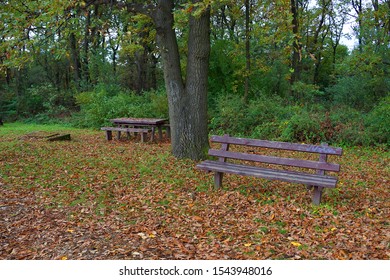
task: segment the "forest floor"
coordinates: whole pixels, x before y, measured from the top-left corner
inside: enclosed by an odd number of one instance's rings
[[[221,259],[390,259],[390,151],[378,148],[345,148],[343,156],[331,160],[342,165],[337,188],[325,191],[321,205],[315,206],[311,204],[311,194],[301,185],[230,175],[225,176],[223,189],[213,190],[213,175],[197,170],[194,161],[177,159],[170,154],[170,143],[166,141],[159,143],[141,143],[139,139],[106,141],[104,132],[63,127],[16,124],[6,124],[0,127],[0,259]],[[72,141],[49,142],[27,134],[36,131],[71,133]]]

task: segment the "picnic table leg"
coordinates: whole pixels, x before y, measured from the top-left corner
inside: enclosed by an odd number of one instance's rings
[[[121,136],[121,131],[117,131],[117,139],[119,140]],[[117,126],[118,128],[122,127],[122,126],[118,124]]]
[[[172,137],[171,136],[170,126],[166,126],[167,139],[168,138]]]
[[[159,139],[161,142],[163,137],[162,134],[162,126],[160,124],[158,127]]]
[[[127,137],[127,139],[128,141],[131,137],[130,132],[128,132],[126,133]],[[127,126],[126,124],[125,128],[129,128],[128,124]]]
[[[155,136],[155,127],[152,127],[151,138],[151,142],[154,142]]]
[[[142,132],[141,135],[141,142],[145,142],[145,140],[147,136],[146,137],[147,133],[146,132]]]

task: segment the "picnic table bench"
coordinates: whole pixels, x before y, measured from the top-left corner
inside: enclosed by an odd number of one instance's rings
[[[210,149],[208,153],[212,156],[218,157],[218,160],[207,160],[200,163],[196,166],[199,169],[210,172],[214,172],[214,181],[216,187],[222,187],[223,173],[228,173],[246,176],[251,176],[273,180],[278,180],[304,184],[309,188],[313,188],[312,203],[316,205],[320,204],[322,193],[324,188],[334,188],[338,181],[337,177],[325,175],[325,171],[340,172],[340,164],[326,162],[328,155],[333,155],[342,156],[342,148],[331,147],[326,144],[318,145],[301,144],[241,138],[232,137],[228,135],[223,136],[212,136],[209,141],[222,144],[220,150]],[[299,152],[319,154],[319,161],[294,158],[262,155],[254,153],[253,147]],[[238,145],[244,147],[252,147],[248,152],[239,152],[229,151],[230,145]],[[300,170],[288,170],[275,168],[275,165],[292,167]],[[263,165],[255,164],[251,165],[247,162],[257,162]],[[227,159],[232,159],[236,162],[227,162]],[[307,169],[316,170],[310,173]]]
[[[128,137],[130,137],[130,134],[131,132],[136,133],[141,133],[141,142],[145,142],[147,135],[151,130],[149,129],[142,128],[124,127],[102,127],[101,130],[106,131],[106,139],[108,140],[112,140],[112,133],[113,131],[117,131],[117,138],[120,139],[121,133],[122,132],[126,132]]]

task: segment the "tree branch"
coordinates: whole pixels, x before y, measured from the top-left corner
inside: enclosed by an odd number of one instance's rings
[[[117,7],[119,9],[127,9],[128,12],[146,14],[144,15],[152,16],[156,7],[152,4],[141,3],[137,3],[133,2],[127,3],[127,1],[109,0],[91,0],[86,2],[86,7],[88,7],[92,5],[100,5],[100,4],[104,5],[109,5]]]

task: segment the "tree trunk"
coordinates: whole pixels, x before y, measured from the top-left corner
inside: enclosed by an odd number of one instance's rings
[[[293,70],[293,72],[290,80],[291,84],[294,84],[295,82],[300,80],[301,72],[301,52],[302,46],[300,42],[299,25],[299,4],[298,0],[290,0],[291,2],[291,12],[293,17],[292,22],[292,29],[294,36],[293,46],[293,50],[291,66]]]
[[[71,33],[69,38],[70,42],[70,49],[72,60],[72,67],[74,79],[75,84],[78,89],[80,85],[81,71],[81,65],[79,52],[77,46],[76,38],[74,33]]]
[[[185,84],[182,77],[179,51],[175,31],[173,27],[174,19],[172,14],[174,1],[159,0],[154,19],[157,31],[157,43],[160,49],[162,59],[164,68],[164,78],[168,97],[171,131],[172,151],[174,155],[179,158],[184,158],[199,159],[204,158],[208,145],[207,114],[207,86],[208,66],[210,50],[210,10],[204,11],[201,16],[197,17],[190,16],[189,28],[188,51],[187,70],[186,75],[187,79]]]
[[[246,105],[248,103],[248,99],[250,88],[250,78],[251,66],[250,45],[250,13],[251,5],[250,0],[245,0],[245,49],[246,65],[245,84],[244,101]]]
[[[352,0],[352,5],[357,15],[358,29],[358,44],[359,52],[362,53],[363,51],[363,20],[362,22],[363,7],[362,0]]]

